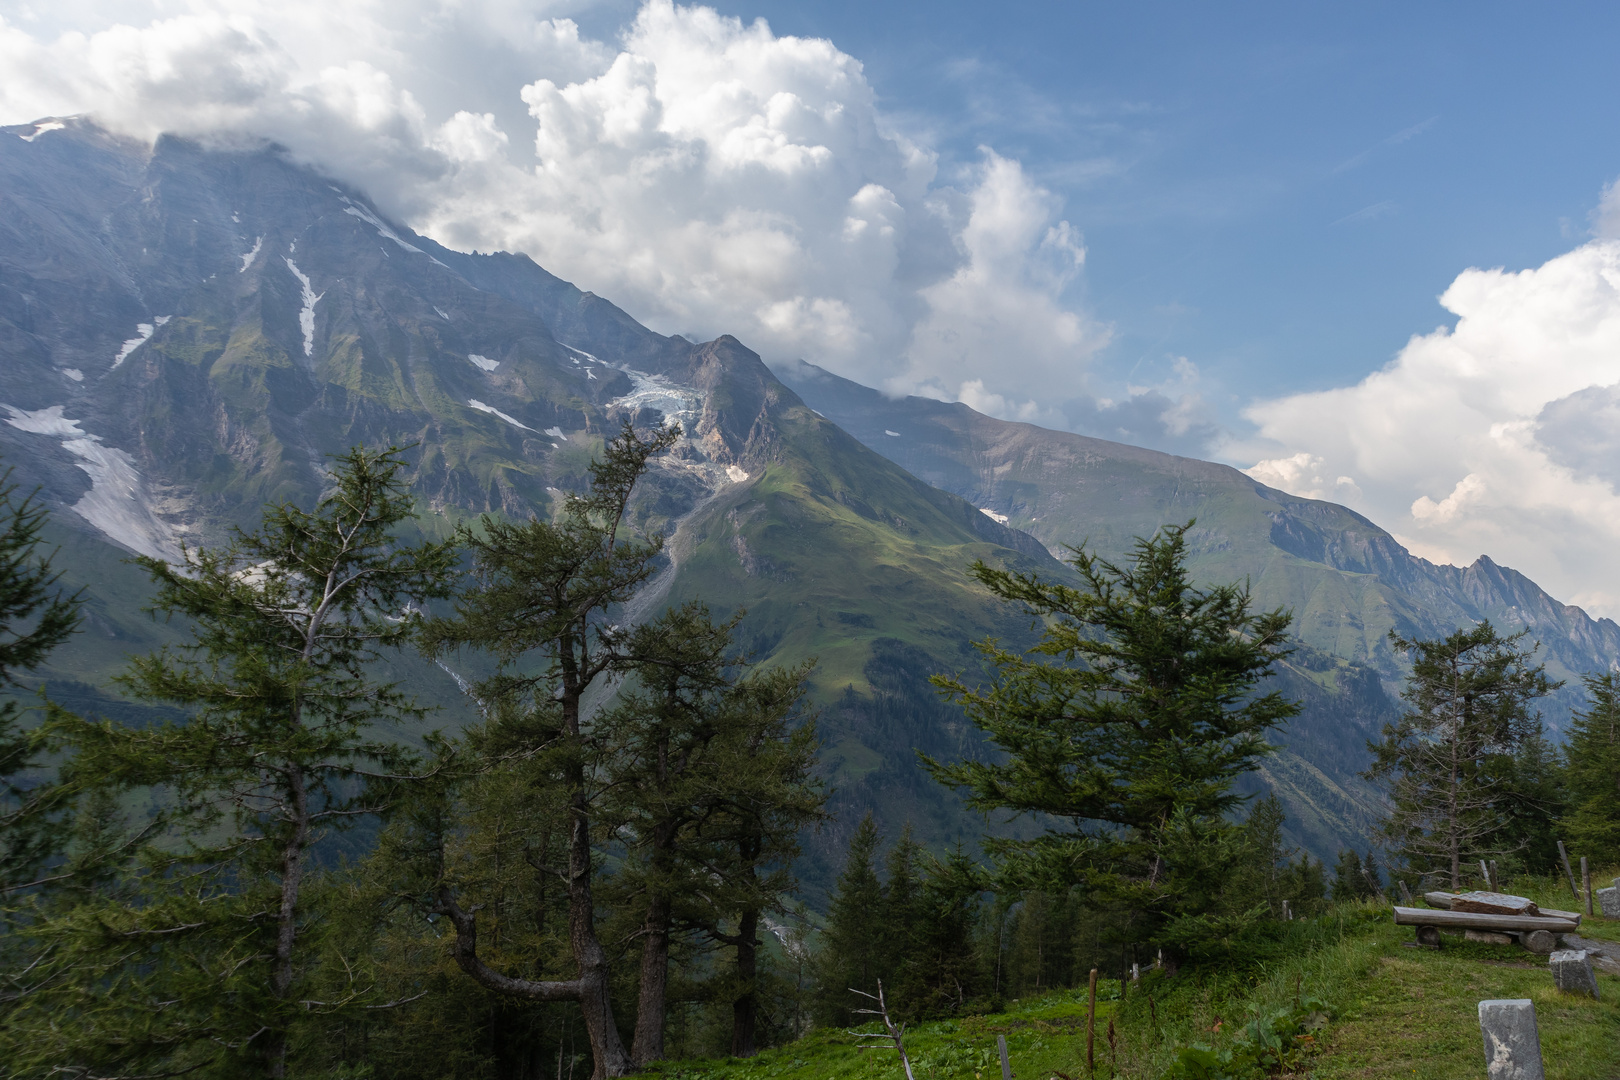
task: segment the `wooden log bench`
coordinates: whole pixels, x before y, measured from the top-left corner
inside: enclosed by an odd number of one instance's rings
[[[1394,907],[1395,924],[1415,926],[1418,945],[1439,947],[1441,928],[1465,930],[1472,939],[1507,943],[1514,940],[1532,953],[1549,954],[1556,948],[1559,936],[1579,929],[1581,916],[1577,913],[1542,909],[1526,898],[1492,892],[1458,893],[1429,892],[1423,896],[1430,908]]]

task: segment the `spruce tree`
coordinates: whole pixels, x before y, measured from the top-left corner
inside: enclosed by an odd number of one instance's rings
[[[900,998],[916,1016],[937,1016],[957,1014],[984,990],[978,946],[983,912],[984,883],[979,868],[958,848],[942,860],[929,858],[914,908],[909,950],[901,969]]]
[[[894,1006],[904,1012],[907,1003],[894,992],[899,988],[896,976],[902,971],[912,954],[922,900],[922,871],[923,849],[914,839],[911,825],[908,821],[902,828],[901,834],[886,857],[883,887],[884,901],[877,915],[881,932],[878,964]]]
[[[1347,848],[1341,851],[1335,867],[1331,898],[1336,901],[1368,899],[1379,891],[1376,868],[1369,850],[1365,863],[1353,848]]]
[[[874,866],[881,837],[873,817],[869,812],[855,830],[831,902],[818,960],[820,991],[819,1011],[824,1023],[844,1025],[852,1022],[852,990],[875,994],[877,979],[886,974],[881,965],[887,931],[881,921],[885,902],[884,889]]]
[[[26,1058],[73,1075],[286,1076],[294,1030],[318,1014],[375,1004],[361,981],[333,1001],[309,993],[320,921],[312,907],[311,850],[322,836],[354,827],[398,798],[415,755],[379,732],[425,715],[405,692],[374,677],[373,662],[408,642],[416,629],[419,604],[448,594],[456,557],[453,543],[404,544],[397,532],[414,517],[400,451],[354,449],[339,459],[333,487],[310,512],[291,505],[269,507],[257,532],[236,531],[224,547],[184,550],[180,565],[140,557],[156,586],[155,613],[187,620],[189,642],[135,659],[119,682],[138,699],[184,707],[187,720],[135,728],[53,713],[53,733],[76,751],[66,776],[99,791],[141,791],[159,810],[163,831],[143,851],[140,874],[115,890],[39,926],[62,976],[19,1023]]]
[[[1041,643],[1027,653],[1014,653],[989,640],[978,646],[996,672],[987,688],[944,677],[936,681],[1006,758],[945,764],[926,760],[937,781],[965,789],[971,808],[1047,816],[1052,823],[1036,840],[987,839],[986,848],[997,859],[1003,889],[1064,891],[1078,884],[1098,900],[1135,912],[1135,939],[1161,945],[1171,959],[1237,924],[1217,914],[1218,894],[1229,869],[1219,852],[1239,841],[1228,815],[1245,800],[1232,789],[1236,779],[1271,751],[1265,734],[1299,711],[1276,692],[1258,693],[1273,664],[1288,654],[1286,612],[1255,613],[1247,588],[1231,585],[1196,588],[1186,567],[1189,522],[1137,541],[1127,564],[1115,565],[1081,548],[1070,548],[1079,587],[975,564],[972,575],[991,592],[1046,623]]]
[[[1366,777],[1390,783],[1391,809],[1380,830],[1386,848],[1419,873],[1445,874],[1454,890],[1462,887],[1464,869],[1472,860],[1521,850],[1526,841],[1513,835],[1503,802],[1510,788],[1513,755],[1542,729],[1533,702],[1558,687],[1533,660],[1535,646],[1523,647],[1524,632],[1504,637],[1487,621],[1436,640],[1408,640],[1391,633],[1392,645],[1412,656],[1413,666],[1403,696],[1409,708],[1400,718],[1385,724],[1380,741],[1368,744],[1375,757]]]
[[[21,497],[8,469],[0,478],[0,692],[19,688],[19,676],[40,667],[48,655],[79,629],[82,593],[65,594],[51,565],[53,555],[42,552],[47,512],[35,493]],[[21,726],[23,711],[14,697],[0,702],[0,902],[45,883],[49,867],[62,856],[71,819],[71,791],[50,780],[37,738]]]
[[[1599,863],[1620,864],[1620,674],[1607,672],[1584,676],[1589,707],[1574,712],[1568,733],[1565,776],[1569,805],[1560,822],[1573,846],[1596,857]]]

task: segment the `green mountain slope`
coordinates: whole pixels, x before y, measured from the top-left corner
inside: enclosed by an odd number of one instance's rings
[[[289,162],[273,148],[224,152],[165,137],[152,148],[117,141],[79,120],[43,140],[0,139],[0,453],[53,502],[70,576],[88,584],[106,636],[84,635],[57,655],[50,677],[106,691],[123,658],[174,633],[141,617],[142,575],[118,560],[122,552],[173,553],[181,542],[215,543],[229,525],[251,523],[266,499],[314,500],[323,483],[326,456],[357,442],[417,444],[414,483],[431,533],[480,513],[550,514],[562,492],[582,488],[591,456],[621,421],[679,420],[688,435],[655,469],[633,508],[639,528],[674,531],[670,563],[631,615],[696,596],[722,613],[747,607],[744,635],[762,661],[820,660],[815,690],[826,708],[827,763],[847,820],[876,804],[892,824],[918,816],[932,840],[964,831],[951,795],[921,781],[911,748],[956,752],[965,737],[926,688],[927,674],[972,664],[965,642],[984,635],[1026,636],[1029,628],[966,577],[972,560],[1064,573],[1037,540],[988,519],[960,498],[923,483],[812,412],[748,350],[730,337],[702,344],[656,334],[519,256],[458,254],[385,221],[365,199]],[[471,715],[450,674],[426,664],[397,666],[453,727]],[[823,854],[840,845],[836,831],[821,838]]]

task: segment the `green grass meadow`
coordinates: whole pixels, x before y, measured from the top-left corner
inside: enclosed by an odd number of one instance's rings
[[[1534,1001],[1548,1080],[1614,1080],[1620,1076],[1620,977],[1599,973],[1600,1001],[1557,992],[1546,960],[1514,946],[1479,945],[1448,934],[1440,950],[1413,948],[1413,929],[1395,926],[1387,903],[1339,904],[1322,917],[1295,921],[1250,956],[1190,969],[1172,979],[1154,971],[1128,987],[1121,1001],[1119,979],[1101,979],[1097,1011],[1093,1074],[1086,1066],[1086,989],[1055,991],[1009,1004],[1005,1012],[914,1025],[904,1036],[916,1080],[1000,1080],[996,1036],[1006,1036],[1014,1080],[1159,1079],[1169,1073],[1182,1048],[1199,1043],[1216,1052],[1241,1046],[1254,1018],[1290,1012],[1313,1017],[1304,1032],[1292,1035],[1286,1064],[1264,1072],[1179,1072],[1174,1076],[1308,1076],[1329,1080],[1420,1077],[1424,1080],[1477,1080],[1485,1075],[1476,1004],[1488,998],[1528,998]],[[891,1046],[863,1050],[845,1030],[819,1029],[792,1043],[748,1059],[665,1062],[648,1075],[677,1080],[905,1080],[898,1058]],[[1562,879],[1530,879],[1509,883],[1509,888],[1555,910],[1575,907]],[[1620,921],[1583,920],[1582,936],[1620,942]]]

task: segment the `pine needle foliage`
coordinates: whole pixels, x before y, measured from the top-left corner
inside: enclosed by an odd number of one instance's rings
[[[410,782],[415,754],[382,732],[425,714],[399,687],[377,681],[372,664],[412,639],[421,603],[449,595],[457,558],[455,543],[404,544],[398,534],[414,517],[401,450],[355,448],[337,460],[331,488],[312,511],[286,504],[269,507],[257,532],[236,532],[221,548],[185,550],[179,565],[142,557],[157,589],[153,613],[186,620],[191,640],[134,660],[121,682],[137,699],[183,706],[190,718],[140,729],[53,713],[51,733],[77,753],[65,772],[70,780],[155,807],[163,829],[119,887],[41,924],[37,933],[51,948],[59,982],[38,996],[19,1028],[17,1074],[111,1075],[285,1076],[294,1031],[312,1016],[378,1004],[358,969],[335,1000],[308,994],[321,919],[309,878],[313,846],[323,837],[384,812]]]
[[[1070,549],[1079,587],[975,563],[972,575],[989,590],[1044,624],[1043,639],[1027,653],[1011,652],[992,639],[978,645],[996,674],[990,686],[973,687],[954,677],[934,681],[991,740],[1001,760],[924,761],[938,781],[965,790],[969,805],[982,812],[1009,811],[1065,821],[1032,840],[987,839],[986,848],[998,862],[998,892],[1084,888],[1094,899],[1132,910],[1134,938],[1183,956],[1200,942],[1228,934],[1246,917],[1217,915],[1231,851],[1242,846],[1228,815],[1245,800],[1232,785],[1271,750],[1265,735],[1299,711],[1277,692],[1257,692],[1274,664],[1289,654],[1287,611],[1255,612],[1246,586],[1195,587],[1185,566],[1190,521],[1136,541],[1128,561],[1118,566],[1080,547]]]

